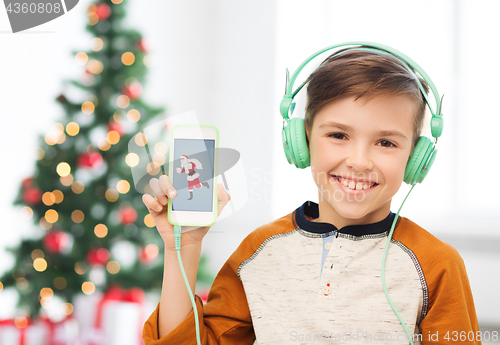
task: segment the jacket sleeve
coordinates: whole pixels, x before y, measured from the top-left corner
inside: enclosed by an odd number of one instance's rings
[[[422,344],[450,344],[454,343],[467,344],[481,344],[481,340],[475,308],[468,278],[463,260],[455,249],[443,242],[443,247],[438,251],[431,251],[427,257],[424,272],[429,292],[427,313],[420,325],[420,329],[422,336]]]
[[[239,345],[252,344],[255,338],[249,309],[245,293],[237,272],[240,261],[237,249],[220,270],[210,290],[205,306],[198,295],[196,299],[200,329],[200,335],[201,343],[205,345]],[[146,345],[197,345],[194,315],[194,309],[182,323],[163,338],[158,339],[158,306],[146,322],[143,329],[143,339]]]

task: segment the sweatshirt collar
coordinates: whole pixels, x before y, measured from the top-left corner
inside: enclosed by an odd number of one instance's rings
[[[319,208],[317,203],[311,201],[307,201],[295,211],[295,222],[301,229],[309,232],[321,234],[336,231],[354,236],[360,236],[383,233],[389,231],[395,216],[394,212],[390,212],[386,218],[376,223],[356,225],[348,225],[338,230],[333,224],[320,222],[309,221],[306,216],[314,219],[319,217]]]

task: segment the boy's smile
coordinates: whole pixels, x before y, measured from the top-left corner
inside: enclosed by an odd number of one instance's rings
[[[382,220],[389,215],[391,199],[398,190],[403,180],[405,168],[412,149],[414,127],[415,105],[411,98],[399,97],[374,98],[366,101],[362,98],[356,101],[351,96],[330,103],[321,108],[316,115],[310,133],[308,133],[312,176],[319,190],[319,217],[315,221],[331,223],[339,229],[347,225],[375,223]]]

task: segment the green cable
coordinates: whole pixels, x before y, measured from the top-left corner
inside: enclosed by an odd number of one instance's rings
[[[180,252],[181,244],[181,225],[174,225],[174,232],[175,246],[177,253],[178,260],[181,272],[184,279],[192,305],[194,312],[195,323],[196,329],[197,345],[201,345],[199,325],[198,314],[195,300],[190,287],[189,282],[184,269],[182,261]]]
[[[390,242],[391,242],[393,232],[400,212],[406,200],[415,186],[415,184],[413,184],[410,190],[404,199],[395,217],[390,230],[384,252],[382,260],[381,275],[382,283],[385,295],[388,302],[399,321],[404,329],[408,339],[411,345],[415,345],[412,340],[412,337],[404,321],[401,316],[397,310],[390,297],[387,288],[385,278],[385,264]]]

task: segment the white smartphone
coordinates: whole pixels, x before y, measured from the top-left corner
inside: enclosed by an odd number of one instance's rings
[[[171,224],[185,226],[209,226],[215,223],[217,216],[217,197],[218,137],[218,131],[215,126],[207,125],[177,125],[172,128],[170,149],[169,174],[170,180],[177,192],[176,196],[172,199],[168,198],[168,219]]]

